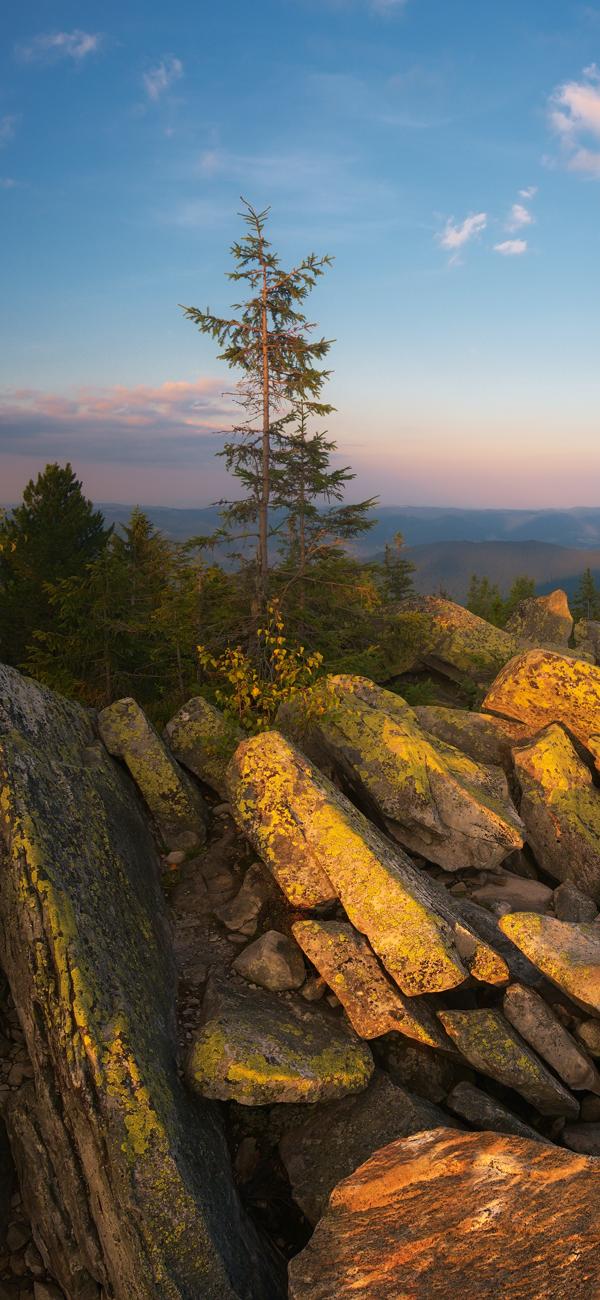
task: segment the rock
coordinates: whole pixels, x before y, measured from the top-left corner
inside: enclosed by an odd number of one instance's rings
[[[508,938],[498,927],[497,917],[491,914],[487,909],[468,899],[456,899],[456,909],[470,929],[497,951],[504,961],[512,979],[532,987],[544,986],[545,981],[543,975]]]
[[[600,928],[595,925],[570,923],[532,913],[519,913],[503,916],[499,922],[499,927],[512,941],[555,985],[563,990],[576,1004],[585,1010],[600,1015]]]
[[[541,1062],[497,1009],[480,1009],[469,1011],[441,1011],[437,1013],[447,1032],[461,1052],[473,1067],[517,1092],[544,1115],[553,1115],[577,1118],[580,1109],[577,1101]]]
[[[64,1300],[64,1293],[58,1287],[51,1283],[44,1281],[36,1281],[34,1284],[34,1300]]]
[[[600,772],[600,669],[582,660],[567,657],[547,650],[540,649],[529,651],[514,658],[502,671],[489,689],[482,706],[485,711],[525,724],[532,733],[552,723],[560,723],[589,751]]]
[[[595,1057],[600,1057],[600,1021],[594,1019],[590,1019],[579,1023],[576,1031],[578,1036],[591,1055]]]
[[[159,736],[134,699],[126,698],[109,705],[98,715],[98,726],[101,738],[109,752],[125,762],[148,807],[166,849],[192,851],[205,842],[207,811],[203,800],[191,781],[168,752]]]
[[[443,1103],[447,1095],[458,1081],[471,1073],[467,1063],[456,1053],[453,1057],[392,1031],[383,1037],[375,1040],[371,1044],[376,1061],[386,1072],[395,1084],[405,1088],[419,1097],[437,1104]]]
[[[0,1254],[4,1248],[6,1230],[9,1219],[14,1181],[14,1166],[4,1120],[0,1117]]]
[[[323,679],[305,696],[297,696],[280,710],[279,717],[290,734],[303,737],[302,743],[317,760],[321,752],[338,773],[359,804],[378,819],[403,846],[448,870],[494,867],[523,843],[522,825],[508,795],[505,776],[499,768],[485,767],[419,728],[414,712],[397,696],[360,677],[336,676]]]
[[[581,619],[574,627],[574,640],[579,653],[589,656],[590,661],[596,665],[600,664],[600,622],[592,620]]]
[[[571,1150],[586,1155],[596,1157],[600,1156],[600,1123],[578,1123],[565,1126],[561,1134],[562,1143]]]
[[[9,1225],[6,1234],[6,1247],[10,1254],[23,1250],[31,1238],[31,1230],[29,1226],[22,1222],[14,1222]]]
[[[260,864],[253,864],[247,871],[239,891],[234,898],[221,907],[215,908],[215,915],[229,930],[251,936],[255,934],[259,917],[263,907],[270,897],[271,891],[264,869]]]
[[[301,949],[287,936],[274,930],[270,930],[243,950],[233,963],[232,969],[239,975],[262,988],[276,992],[281,992],[300,988],[307,975]]]
[[[546,1141],[539,1133],[516,1116],[504,1105],[467,1081],[461,1081],[454,1087],[445,1100],[445,1105],[455,1114],[466,1120],[473,1127],[480,1130],[508,1134],[541,1142]]]
[[[522,792],[521,814],[526,826],[528,840],[541,868],[556,879],[571,881],[590,897],[600,901],[600,793],[594,786],[590,770],[579,757],[571,741],[561,726],[552,723],[530,743],[516,748],[514,752],[515,770]]]
[[[379,1148],[396,1139],[428,1129],[448,1126],[448,1117],[434,1105],[415,1096],[390,1081],[384,1073],[376,1072],[368,1088],[357,1096],[319,1106],[314,1115],[302,1126],[289,1130],[280,1141],[279,1150],[290,1180],[294,1199],[311,1223],[316,1223],[325,1211],[330,1193],[340,1180],[347,1177]]]
[[[508,973],[504,962],[460,921],[445,890],[419,873],[406,856],[392,846],[352,804],[278,732],[266,732],[240,744],[228,771],[228,786],[236,818],[294,906],[305,910],[339,897],[352,924],[365,936],[393,979],[408,996],[451,988],[463,982],[468,969],[475,978],[493,983],[505,983]]]
[[[436,596],[416,596],[401,605],[401,611],[421,614],[425,627],[422,643],[415,658],[415,663],[440,673],[461,684],[468,680],[484,686],[494,679],[503,667],[518,651],[518,641],[506,632],[490,624],[454,602]]]
[[[591,1094],[587,1094],[581,1098],[580,1109],[580,1120],[586,1122],[596,1122],[600,1121],[600,1097]]]
[[[470,1300],[499,1296],[504,1300],[580,1297],[590,1300],[600,1292],[600,1227],[592,1208],[597,1204],[598,1162],[543,1143],[486,1133],[460,1133],[437,1129],[394,1142],[380,1150],[333,1191],[327,1210],[306,1248],[290,1262],[290,1300],[447,1300],[450,1296]]]
[[[600,1093],[600,1076],[590,1059],[582,1050],[545,1001],[534,991],[518,984],[512,984],[505,992],[503,1002],[504,1015],[523,1038],[571,1089],[584,1090]]]
[[[284,1102],[310,1102],[338,1098],[366,1088],[374,1067],[370,1050],[339,1019],[319,1009],[260,990],[245,989],[212,981],[208,986],[204,1007],[206,1022],[192,1043],[186,1067],[188,1085],[203,1096],[253,1106]]]
[[[501,902],[511,911],[531,911],[548,913],[553,900],[553,892],[551,888],[540,881],[525,878],[506,871],[497,870],[493,881],[474,890],[470,896],[477,903],[486,905],[491,901]]]
[[[196,695],[184,705],[166,725],[164,735],[166,742],[177,760],[219,795],[225,797],[225,775],[227,767],[243,734],[240,728],[206,700]]]
[[[528,642],[537,648],[544,645],[568,648],[573,630],[573,618],[569,608],[567,595],[563,590],[558,589],[547,595],[535,597],[529,597],[521,601],[506,624],[506,632],[520,641]]]
[[[467,755],[477,763],[490,766],[497,766],[507,769],[512,768],[512,746],[526,734],[522,724],[463,709],[428,705],[415,707],[413,711],[420,728]]]
[[[385,974],[367,941],[348,923],[308,920],[295,923],[292,927],[294,936],[307,956],[340,1000],[354,1029],[361,1038],[372,1039],[393,1030],[434,1047],[450,1050],[451,1046],[427,1004],[418,998],[405,998]]]
[[[179,1082],[176,1069],[175,973],[155,845],[131,778],[99,742],[90,712],[4,667],[0,671],[0,958],[16,1006],[35,1077],[11,1098],[5,1118],[28,1217],[36,1224],[36,1243],[44,1242],[48,1268],[71,1300],[82,1300],[92,1280],[117,1300],[142,1300],[162,1289],[166,1300],[187,1300],[196,1293],[232,1298],[250,1289],[259,1300],[279,1294],[271,1262],[240,1208],[230,1176],[227,1148],[216,1115],[195,1105]]]
[[[557,919],[578,923],[583,922],[591,922],[597,917],[597,907],[591,898],[585,894],[575,885],[570,881],[565,881],[554,890],[554,909]]]

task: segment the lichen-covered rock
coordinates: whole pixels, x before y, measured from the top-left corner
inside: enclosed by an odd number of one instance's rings
[[[477,763],[506,768],[512,767],[512,746],[524,737],[526,730],[522,724],[467,710],[433,705],[415,706],[414,713],[422,730],[427,732],[467,755]]]
[[[384,821],[391,834],[406,847],[449,870],[469,867],[481,869],[495,867],[523,843],[522,825],[509,797],[503,771],[475,763],[470,757],[419,729],[414,712],[397,696],[360,677],[336,676],[321,680],[306,697],[299,695],[279,712],[284,728],[310,746],[316,758],[323,752],[360,804]]]
[[[202,697],[196,696],[187,702],[166,725],[164,734],[167,744],[178,761],[225,799],[225,775],[228,764],[243,734],[235,723]]]
[[[598,1201],[598,1162],[546,1144],[488,1133],[466,1134],[437,1129],[394,1142],[380,1150],[333,1191],[328,1208],[306,1248],[290,1263],[290,1300],[431,1300],[499,1298],[509,1300],[568,1300],[569,1296],[591,1300],[600,1293],[600,1225],[595,1211]]]
[[[560,920],[575,922],[591,922],[595,920],[598,910],[593,900],[570,881],[566,881],[556,888],[553,895],[553,904],[556,917]]]
[[[564,991],[579,1007],[600,1016],[600,928],[595,924],[577,924],[531,913],[518,913],[504,915],[498,923],[500,929],[544,974],[549,980]]]
[[[514,983],[505,992],[503,1002],[504,1015],[522,1037],[571,1089],[600,1093],[600,1075],[590,1059],[570,1034],[546,1002],[533,990]]]
[[[466,1120],[472,1127],[480,1130],[514,1135],[536,1141],[545,1141],[543,1137],[496,1099],[491,1097],[481,1089],[466,1081],[460,1081],[445,1098],[445,1105],[455,1114]]]
[[[506,631],[520,641],[528,642],[536,647],[545,646],[568,647],[573,630],[573,617],[570,610],[566,593],[560,588],[547,595],[535,597],[529,597],[521,601],[506,624]]]
[[[526,724],[532,734],[551,723],[561,723],[593,756],[596,766],[600,771],[600,669],[582,660],[569,657],[538,648],[516,656],[502,671],[489,689],[482,706],[485,711]]]
[[[379,1148],[394,1140],[425,1130],[448,1126],[449,1120],[441,1109],[396,1085],[382,1072],[377,1071],[367,1089],[356,1096],[319,1106],[306,1123],[287,1132],[279,1143],[279,1150],[290,1180],[294,1199],[311,1223],[316,1223],[325,1210],[330,1193],[340,1180],[347,1177]]]
[[[366,939],[347,922],[307,920],[296,922],[292,927],[293,933],[300,946],[342,1004],[355,1031],[363,1038],[371,1039],[394,1030],[430,1046],[449,1050],[451,1046],[427,1004],[419,998],[405,998],[384,972]]]
[[[94,1282],[117,1300],[188,1300],[201,1294],[211,1300],[275,1296],[279,1293],[252,1227],[244,1220],[230,1180],[227,1151],[216,1115],[191,1103],[177,1078],[174,1012],[175,973],[154,843],[133,782],[99,742],[89,713],[4,667],[0,671],[0,957],[18,1012],[34,1073],[34,1087],[19,1094],[19,1110],[7,1116],[27,1203],[38,1206],[37,1231],[47,1246],[51,1271],[72,1300],[84,1300]]]
[[[274,992],[281,992],[297,989],[305,982],[306,970],[301,950],[288,936],[274,930],[269,930],[240,953],[233,963],[232,969],[248,981]]]
[[[191,1044],[186,1066],[186,1077],[190,1087],[205,1097],[253,1106],[284,1102],[311,1102],[339,1098],[366,1088],[375,1067],[369,1048],[338,1018],[320,1009],[308,1009],[305,1003],[264,991],[237,987],[212,980],[207,989],[204,1006],[206,1022]]]
[[[578,1117],[579,1104],[566,1088],[555,1078],[498,1010],[485,1008],[471,1011],[439,1011],[438,1015],[446,1031],[472,1066],[517,1092],[544,1115]]]
[[[417,596],[402,604],[402,611],[420,614],[425,625],[423,644],[419,649],[416,658],[424,667],[440,673],[459,683],[470,681],[482,686],[489,684],[505,664],[518,652],[519,644],[514,637],[453,602],[437,596]]]
[[[459,921],[446,892],[425,877],[314,767],[280,734],[268,731],[240,744],[228,771],[228,790],[235,817],[294,906],[307,909],[339,897],[352,924],[365,936],[391,976],[408,996],[451,988],[463,982],[468,971],[477,978],[493,983],[505,983],[508,973],[504,962]]]
[[[470,928],[474,932],[497,951],[504,961],[512,979],[532,987],[541,987],[545,981],[543,975],[508,938],[499,928],[497,917],[491,914],[487,909],[467,898],[458,898],[453,902],[458,914]]]
[[[514,752],[515,769],[522,793],[520,813],[526,827],[528,839],[540,867],[555,879],[572,882],[593,899],[600,902],[600,793],[594,784],[591,772],[579,756],[562,726],[553,723],[529,743],[516,748]]]
[[[123,760],[128,768],[145,801],[165,847],[170,850],[193,850],[203,844],[206,838],[206,807],[199,793],[168,751],[141,708],[133,699],[125,698],[108,706],[98,715],[98,727],[103,741],[110,754]]]

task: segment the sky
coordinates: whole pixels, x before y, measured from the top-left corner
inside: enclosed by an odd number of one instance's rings
[[[217,348],[182,317],[182,302],[227,313],[236,291],[227,280],[230,244],[240,233],[240,195],[271,211],[269,233],[285,267],[312,251],[336,258],[310,299],[309,316],[333,343],[328,398],[337,408],[327,425],[339,448],[337,462],[357,471],[350,497],[378,494],[383,504],[534,507],[600,505],[599,255],[600,251],[600,5],[551,0],[258,0],[252,5],[235,0],[20,1],[0,16],[0,234],[3,260],[0,332],[0,501],[13,502],[48,460],[71,461],[90,496],[99,501],[202,506],[232,492],[216,453],[232,416],[232,376],[217,359]]]

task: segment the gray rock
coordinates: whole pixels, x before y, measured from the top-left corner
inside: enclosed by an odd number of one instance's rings
[[[546,1141],[537,1131],[521,1120],[501,1103],[467,1081],[462,1081],[456,1085],[446,1098],[445,1105],[455,1114],[466,1120],[474,1129],[508,1134],[540,1141]]]
[[[295,942],[287,936],[274,930],[270,930],[243,950],[234,961],[233,968],[238,975],[262,988],[275,992],[282,992],[300,988],[306,977],[306,970],[301,950]]]
[[[501,902],[505,909],[512,912],[521,911],[547,913],[550,909],[553,899],[553,890],[539,880],[527,879],[507,871],[499,870],[494,873],[494,878],[485,885],[474,890],[470,896],[476,903],[487,906],[489,902]]]
[[[455,907],[457,912],[476,933],[499,953],[505,962],[512,979],[531,987],[542,987],[546,982],[542,973],[500,930],[494,917],[487,909],[469,900],[455,899]]]
[[[290,1130],[282,1138],[279,1149],[291,1183],[294,1199],[311,1223],[316,1223],[324,1212],[330,1193],[340,1180],[347,1177],[375,1151],[395,1139],[428,1129],[450,1126],[451,1122],[441,1109],[396,1085],[384,1074],[376,1072],[368,1088],[357,1096],[319,1106],[304,1125]]]
[[[571,1150],[585,1155],[600,1156],[600,1123],[579,1123],[564,1126],[561,1136],[564,1145]]]
[[[498,1010],[480,1009],[472,1011],[439,1011],[438,1015],[447,1032],[461,1052],[473,1067],[517,1092],[544,1115],[564,1116],[577,1119],[579,1112],[579,1105],[575,1098],[547,1069]]]
[[[215,909],[215,916],[231,931],[251,936],[256,933],[259,917],[263,907],[272,893],[272,887],[267,879],[264,868],[259,864],[254,864],[247,871],[240,889],[236,896],[224,905]]]
[[[513,1026],[570,1088],[600,1093],[600,1075],[590,1059],[556,1016],[549,1005],[533,990],[514,983],[505,993],[503,1003],[504,1014]]]
[[[564,881],[554,891],[554,909],[556,917],[560,920],[578,923],[594,921],[598,913],[596,905],[592,899],[584,893],[571,881]]]
[[[600,1021],[596,1019],[591,1019],[584,1021],[578,1023],[576,1033],[591,1055],[595,1057],[600,1057]]]
[[[167,724],[164,735],[168,745],[178,761],[224,798],[226,793],[225,774],[229,762],[243,734],[238,726],[202,697],[197,696],[189,700]]]

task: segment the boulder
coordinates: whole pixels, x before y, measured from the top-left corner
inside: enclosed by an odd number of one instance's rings
[[[595,1019],[590,1019],[578,1023],[576,1030],[577,1036],[585,1046],[586,1048],[593,1057],[600,1057],[600,1021]]]
[[[460,1081],[445,1098],[445,1104],[452,1112],[468,1122],[473,1128],[486,1131],[508,1134],[537,1141],[546,1140],[530,1126],[521,1120],[499,1101],[467,1081]]]
[[[232,932],[252,936],[256,933],[259,917],[263,908],[274,891],[274,887],[266,877],[265,868],[259,863],[255,863],[248,868],[238,893],[223,905],[215,909],[215,914],[225,927]]]
[[[473,1067],[517,1092],[544,1115],[563,1116],[578,1118],[579,1104],[571,1093],[552,1075],[498,1010],[485,1008],[471,1011],[439,1011],[438,1015],[445,1029],[460,1051]]]
[[[382,1072],[377,1071],[367,1089],[356,1096],[321,1105],[306,1123],[287,1132],[280,1141],[279,1150],[291,1184],[294,1199],[311,1223],[316,1223],[325,1211],[330,1193],[340,1180],[347,1177],[375,1151],[392,1140],[430,1129],[448,1126],[448,1117],[437,1107],[396,1085]]]
[[[522,724],[467,710],[433,705],[414,707],[414,714],[421,729],[467,755],[477,763],[490,766],[498,766],[509,770],[512,766],[512,746],[520,740],[526,732]]]
[[[485,767],[419,728],[414,712],[399,697],[361,677],[337,676],[321,680],[306,697],[299,695],[278,714],[284,729],[301,740],[318,762],[321,753],[336,770],[355,799],[405,847],[451,871],[464,868],[492,869],[523,844],[522,824],[508,794],[505,776],[500,768]]]
[[[566,593],[560,588],[547,595],[527,598],[521,601],[506,624],[506,632],[522,642],[528,642],[536,648],[544,645],[568,648],[573,630],[573,617],[570,610]]]
[[[0,668],[0,960],[10,985],[33,1070],[33,1086],[19,1090],[6,1116],[26,1206],[35,1207],[36,1234],[46,1247],[48,1268],[71,1300],[84,1300],[94,1283],[117,1300],[185,1300],[200,1294],[219,1300],[279,1295],[268,1258],[234,1194],[226,1145],[216,1113],[193,1103],[179,1082],[176,1065],[175,969],[155,847],[142,802],[128,773],[100,745],[90,713],[7,668]]]
[[[514,752],[515,771],[522,793],[520,812],[526,827],[528,841],[541,868],[555,879],[571,881],[591,898],[600,901],[600,793],[594,784],[591,772],[579,756],[562,726],[552,723],[533,740],[516,748]]]
[[[439,673],[462,685],[466,681],[485,686],[495,678],[502,668],[518,651],[518,641],[507,632],[492,625],[454,602],[435,596],[417,596],[402,604],[401,611],[420,614],[424,625],[422,644],[418,651],[415,664]]]
[[[451,1046],[429,1007],[422,999],[404,997],[382,969],[366,939],[347,922],[306,920],[297,922],[292,927],[293,933],[300,946],[342,1004],[355,1031],[363,1038],[370,1039],[394,1030],[434,1047],[450,1050]]]
[[[575,644],[579,653],[588,657],[590,661],[596,665],[600,665],[600,621],[582,619],[574,626],[574,636]]]
[[[241,743],[230,765],[227,780],[232,808],[239,824],[274,875],[293,907],[308,909],[340,899],[353,926],[365,936],[390,975],[408,996],[451,988],[463,982],[468,972],[490,983],[505,983],[508,975],[506,964],[459,920],[445,890],[430,881],[361,814],[340,791],[277,732],[267,732]]]
[[[492,684],[483,702],[483,710],[526,725],[532,734],[552,723],[560,723],[590,752],[600,772],[600,669],[582,660],[565,656],[541,648],[518,655],[510,661]]]
[[[598,1162],[543,1143],[488,1133],[459,1133],[438,1129],[399,1140],[381,1149],[333,1191],[328,1208],[306,1248],[290,1262],[290,1300],[444,1300],[454,1296],[469,1300],[500,1296],[505,1300],[580,1297],[590,1300],[600,1292],[600,1226],[595,1210],[598,1198]]]
[[[579,888],[570,881],[565,881],[554,890],[554,899],[553,904],[556,917],[561,920],[575,922],[590,922],[594,921],[598,913],[596,905],[590,897],[582,892]]]
[[[237,724],[200,696],[195,696],[182,707],[166,725],[164,734],[167,745],[180,763],[223,798],[226,792],[225,775],[228,764],[243,734]]]
[[[571,1150],[586,1155],[596,1157],[600,1156],[600,1123],[578,1123],[570,1125],[566,1125],[561,1134],[561,1139],[565,1146]]]
[[[306,977],[306,969],[300,948],[288,936],[274,930],[269,930],[240,953],[233,963],[232,969],[246,980],[273,992],[282,992],[300,988]]]
[[[392,1032],[373,1041],[371,1045],[376,1061],[384,1069],[394,1083],[428,1101],[438,1104],[444,1103],[447,1095],[456,1083],[472,1073],[467,1063],[458,1053],[453,1056],[427,1046],[396,1032]]]
[[[600,928],[595,924],[578,924],[560,921],[554,918],[531,913],[520,913],[504,915],[498,923],[501,930],[555,985],[561,989],[579,1006],[600,1017]]]
[[[101,738],[109,753],[125,762],[150,812],[163,844],[167,850],[193,851],[205,842],[207,809],[198,791],[167,750],[161,739],[139,705],[132,699],[126,698],[109,705],[98,715],[98,727]]]
[[[477,933],[482,940],[494,948],[502,958],[510,974],[510,978],[531,987],[539,987],[544,985],[545,981],[543,974],[508,938],[498,927],[498,919],[485,908],[469,899],[460,898],[455,900],[455,906],[458,913],[473,932]]]
[[[492,902],[504,903],[509,911],[534,911],[542,913],[548,912],[553,903],[553,890],[541,881],[522,877],[505,870],[498,870],[487,884],[479,887],[472,891],[471,896],[474,901],[485,906]]]
[[[571,1089],[600,1093],[600,1075],[590,1059],[567,1030],[546,1002],[533,990],[514,983],[505,992],[503,1002],[504,1015],[521,1036]]]
[[[214,979],[209,982],[204,1003],[205,1023],[191,1043],[186,1066],[186,1078],[190,1087],[205,1097],[253,1106],[284,1102],[311,1102],[339,1098],[362,1090],[368,1085],[374,1066],[369,1048],[335,1015],[290,998],[283,999],[272,993],[223,983]]]

